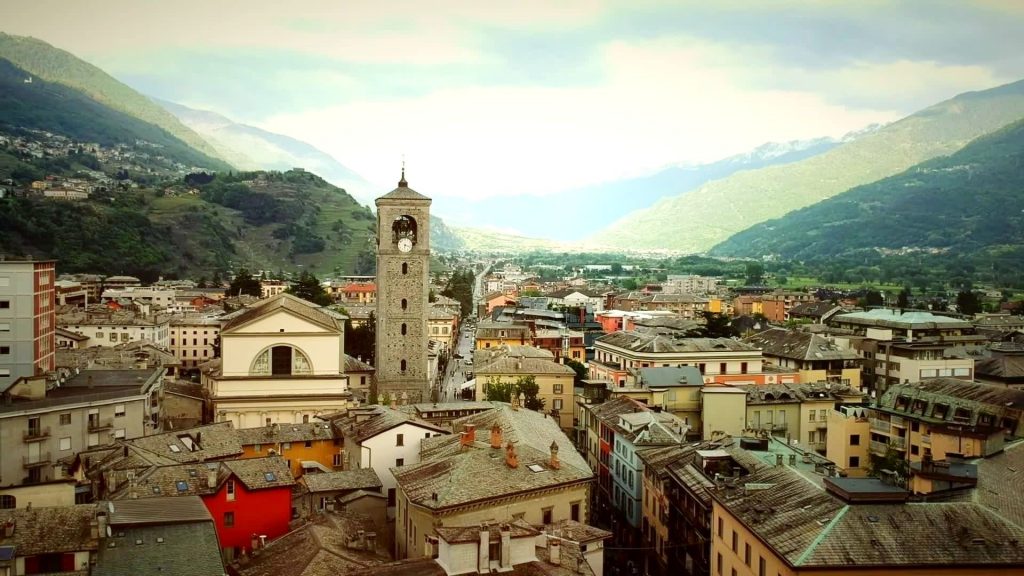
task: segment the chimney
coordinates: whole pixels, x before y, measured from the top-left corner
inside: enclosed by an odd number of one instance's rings
[[[550,535],[548,537],[548,545],[549,559],[550,563],[556,566],[560,566],[560,540]]]
[[[505,464],[510,468],[518,468],[518,458],[514,444],[509,440],[506,446]]]
[[[9,520],[3,523],[3,534],[5,538],[11,538],[14,536],[15,528],[15,520]]]
[[[213,489],[217,486],[217,469],[209,469],[207,474],[208,488]]]
[[[99,539],[100,535],[98,527],[98,520],[95,518],[90,521],[90,538],[94,540]]]
[[[377,536],[375,532],[367,532],[365,536],[366,538],[365,545],[364,549],[372,552],[376,550],[376,538]]]
[[[489,546],[489,532],[485,525],[481,525],[478,556],[478,574],[488,574],[490,571]]]
[[[502,430],[499,424],[495,423],[491,428],[490,433],[490,447],[494,449],[500,449],[503,443],[502,434]]]
[[[549,464],[550,468],[555,469],[555,470],[560,469],[560,462],[558,457],[558,453],[559,449],[557,443],[554,440],[550,446],[550,459]]]
[[[782,466],[784,462],[784,455],[782,454],[776,454],[776,460],[775,465],[778,466]]]
[[[507,524],[503,524],[500,528],[501,555],[499,561],[499,565],[501,570],[511,569],[512,565],[511,540],[511,527]]]
[[[471,424],[465,424],[463,432],[460,435],[460,447],[466,447],[471,446],[475,441],[475,426]]]
[[[98,534],[100,538],[105,538],[107,535],[107,524],[108,526],[107,516],[106,512],[99,512],[96,517]]]

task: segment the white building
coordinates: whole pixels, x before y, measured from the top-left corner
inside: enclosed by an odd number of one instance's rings
[[[57,318],[57,327],[89,337],[82,347],[97,346],[115,346],[122,343],[144,340],[151,342],[158,347],[166,349],[169,345],[170,316],[163,314],[143,315],[130,310],[77,310],[73,312],[59,314]]]
[[[168,309],[174,307],[176,303],[176,292],[172,289],[144,288],[135,287],[128,287],[121,289],[107,289],[103,291],[101,297],[104,302],[112,300],[127,300],[134,303],[147,304],[153,308],[159,308]]]

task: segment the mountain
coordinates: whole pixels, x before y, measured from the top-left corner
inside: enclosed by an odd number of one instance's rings
[[[670,166],[648,175],[602,183],[544,196],[524,194],[511,203],[507,197],[490,197],[477,199],[447,198],[435,199],[433,210],[447,216],[450,222],[471,226],[511,227],[523,235],[566,242],[580,240],[595,229],[610,225],[624,213],[648,207],[662,198],[688,191],[712,180],[723,178],[739,171],[799,161],[825,152],[858,135],[852,132],[843,139],[823,138],[782,143],[768,143],[748,152],[707,164]],[[871,126],[864,131],[869,132],[878,126]]]
[[[814,205],[791,213],[782,218],[762,223],[735,235],[712,250],[714,255],[735,256],[758,256],[773,254],[787,259],[818,260],[864,254],[944,253],[977,256],[984,253],[1013,255],[1020,264],[1024,240],[1024,121],[1019,121],[994,133],[978,138],[954,154],[927,161],[897,175],[855,188]]]
[[[66,85],[110,108],[161,128],[190,147],[212,158],[218,157],[216,151],[197,134],[183,125],[171,114],[142,95],[118,81],[100,69],[66,52],[35,38],[14,36],[0,32],[0,56],[33,76],[33,82],[37,78],[53,83]],[[227,169],[226,164],[221,163],[218,168]]]
[[[651,207],[628,215],[589,239],[589,243],[620,249],[668,249],[691,253],[703,252],[746,228],[826,199],[854,187],[897,174],[923,161],[955,152],[972,140],[1024,117],[1024,80],[988,90],[963,94],[923,110],[862,137],[800,162],[736,173],[726,178],[708,183],[686,194],[661,200]]]
[[[362,201],[369,202],[380,192],[358,174],[348,168],[326,153],[305,142],[248,125],[237,123],[222,115],[209,111],[193,109],[173,102],[152,98],[155,102],[171,113],[180,121],[200,135],[216,149],[221,156],[238,168],[244,170],[287,170],[300,167],[317,174]]]
[[[110,147],[119,144],[144,150],[148,154],[158,154],[189,167],[195,166],[211,169],[226,169],[227,165],[196,150],[162,128],[100,103],[78,90],[59,83],[52,83],[36,78],[25,82],[31,74],[0,57],[0,124],[11,128],[42,130],[63,135],[80,142],[90,142]],[[150,146],[137,145],[138,140],[146,141]]]

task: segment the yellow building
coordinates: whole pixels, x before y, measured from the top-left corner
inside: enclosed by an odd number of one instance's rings
[[[271,423],[302,423],[320,414],[339,411],[349,406],[351,395],[348,390],[348,378],[344,372],[344,317],[289,294],[285,293],[257,303],[227,320],[221,332],[221,359],[208,364],[203,371],[202,382],[209,395],[216,421],[231,421],[236,428],[258,427]]]
[[[867,406],[843,406],[838,410],[831,410],[827,416],[828,435],[826,441],[827,445],[826,454],[830,460],[837,464],[837,469],[851,477],[863,477],[867,475],[870,465],[869,447],[870,427]]]
[[[712,384],[701,388],[702,410],[701,420],[702,424],[702,438],[706,440],[719,436],[742,436],[743,431],[746,427],[746,391],[741,388],[717,384]]]
[[[544,401],[544,412],[556,414],[561,428],[569,431],[573,426],[573,395],[575,371],[565,365],[550,359],[550,353],[529,347],[522,346],[502,347],[498,352],[475,354],[476,397],[479,401],[487,398],[487,386],[496,383],[511,384],[524,377],[533,377],[539,388],[538,398]]]
[[[243,450],[241,458],[262,458],[272,453],[279,455],[286,460],[294,478],[299,479],[305,472],[328,472],[342,469],[340,441],[336,441],[334,429],[329,422],[315,422],[282,424],[237,430],[237,435]]]
[[[483,522],[507,522],[523,520],[533,525],[549,525],[564,520],[587,522],[593,473],[555,422],[540,413],[500,404],[493,410],[464,418],[455,422],[463,431],[459,434],[421,440],[420,464],[391,469],[398,484],[398,504],[396,520],[396,557],[400,559],[430,556],[436,551],[438,528],[479,525]]]
[[[505,322],[482,321],[477,324],[476,336],[476,349],[498,348],[504,345],[515,346],[532,345],[532,333],[528,325]]]
[[[780,437],[820,453],[826,453],[829,435],[828,416],[838,404],[860,402],[864,396],[857,390],[843,385],[818,382],[811,384],[783,384],[743,387],[747,392],[747,429]]]
[[[861,389],[861,371],[864,360],[853,350],[838,346],[835,342],[824,336],[808,332],[778,328],[771,328],[745,338],[744,341],[761,349],[763,356],[769,365],[799,370],[799,381],[804,383],[827,382],[848,386],[857,389]]]
[[[659,367],[632,369],[626,377],[626,387],[612,387],[608,389],[611,396],[626,396],[651,407],[657,407],[678,417],[689,427],[693,436],[699,436],[702,428],[701,415],[702,408],[701,397],[701,389],[703,385],[703,377],[695,366]]]
[[[838,478],[818,477],[781,465],[760,467],[747,475],[710,490],[713,503],[712,514],[711,575],[749,576],[844,575],[870,576],[896,574],[994,576],[998,574],[1024,574],[1024,548],[1012,544],[1024,537],[1017,513],[1003,514],[979,502],[943,502],[907,503],[909,492],[874,478]]]

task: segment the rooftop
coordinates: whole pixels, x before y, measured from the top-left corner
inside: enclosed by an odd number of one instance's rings
[[[323,440],[333,440],[335,436],[333,428],[329,423],[321,422],[311,422],[309,423],[281,424],[252,428],[237,429],[235,433],[240,443],[245,446],[264,444],[274,444],[282,442],[297,442]]]
[[[18,556],[30,556],[44,554],[96,550],[98,546],[98,539],[91,534],[90,526],[96,515],[96,505],[82,504],[73,506],[51,507],[36,507],[0,510],[0,523],[14,522],[14,535],[6,538],[0,532],[0,546],[14,546]]]
[[[234,316],[225,323],[222,332],[229,332],[258,319],[282,310],[288,312],[332,331],[344,331],[343,318],[339,319],[339,315],[325,311],[322,307],[287,293],[281,293],[271,298],[257,302],[253,307],[245,309],[241,314]]]
[[[927,311],[917,311],[877,308],[872,310],[842,314],[832,317],[833,322],[904,329],[915,329],[966,328],[971,326],[970,322],[952,317],[937,315]]]
[[[855,351],[837,346],[832,340],[820,335],[807,332],[777,328],[771,328],[745,338],[744,342],[760,348],[765,355],[783,358],[805,361],[831,360],[852,361],[859,361],[860,357]]]
[[[636,331],[627,332],[619,331],[601,337],[596,340],[594,344],[603,344],[642,353],[717,353],[740,352],[758,352],[757,348],[745,343],[727,338],[690,338],[667,334]]]
[[[310,492],[325,492],[349,490],[374,489],[381,490],[382,484],[373,468],[361,468],[359,469],[321,473],[305,474],[301,480],[306,486]]]
[[[195,496],[177,498],[173,501],[165,499],[145,499],[127,500],[109,503],[109,517],[108,521],[111,526],[143,525],[197,522],[212,522],[212,517],[200,498]]]

